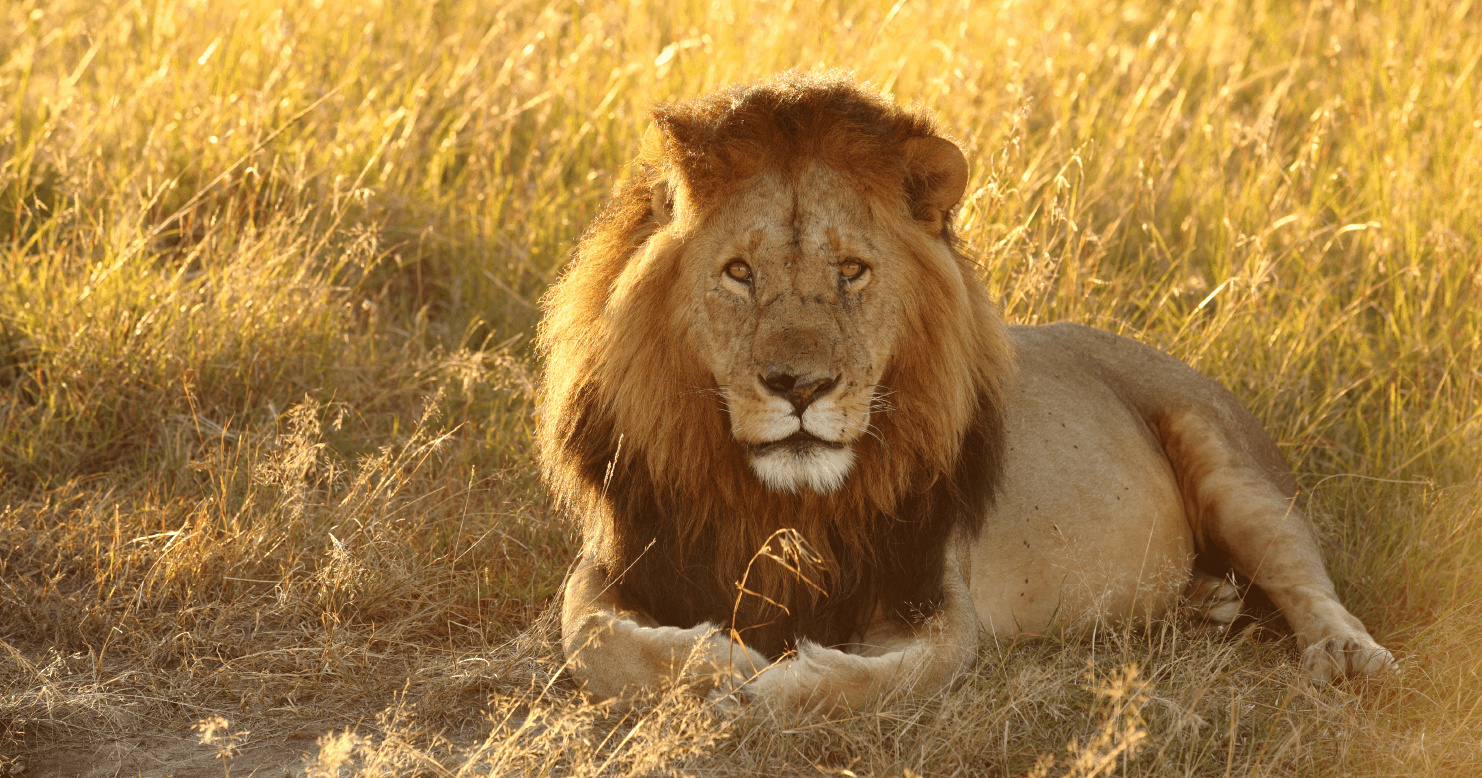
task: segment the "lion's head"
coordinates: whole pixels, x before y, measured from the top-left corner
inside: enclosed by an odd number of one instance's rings
[[[558,496],[583,514],[584,552],[606,565],[629,601],[667,623],[730,622],[754,648],[776,654],[803,635],[831,645],[848,640],[878,606],[906,618],[931,610],[940,592],[942,547],[953,527],[978,523],[993,492],[1001,435],[999,388],[1012,363],[998,313],[953,242],[949,219],[967,184],[967,162],[922,113],[900,109],[842,76],[787,75],[760,85],[736,87],[692,102],[660,106],[634,171],[581,242],[575,262],[546,298],[541,343],[548,360],[540,428],[543,467]],[[773,531],[796,529],[821,559],[803,582],[777,564],[750,564]],[[737,597],[741,578],[758,597]]]

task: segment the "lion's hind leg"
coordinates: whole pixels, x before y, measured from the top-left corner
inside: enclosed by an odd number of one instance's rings
[[[1261,588],[1277,606],[1297,636],[1303,675],[1318,682],[1394,669],[1394,657],[1371,637],[1362,623],[1343,606],[1325,569],[1313,528],[1297,506],[1296,487],[1273,444],[1243,410],[1217,407],[1163,414],[1156,427],[1177,477],[1189,520],[1201,551],[1213,546],[1229,559],[1236,571]],[[1227,599],[1212,608],[1222,616],[1230,609]],[[1220,586],[1205,593],[1219,596]]]

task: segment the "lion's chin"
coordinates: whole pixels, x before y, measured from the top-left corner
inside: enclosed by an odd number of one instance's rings
[[[803,446],[790,445],[765,447],[754,449],[750,459],[752,467],[758,477],[770,490],[795,493],[806,489],[821,494],[831,493],[843,485],[854,463],[855,455],[852,447],[840,445],[817,445]]]

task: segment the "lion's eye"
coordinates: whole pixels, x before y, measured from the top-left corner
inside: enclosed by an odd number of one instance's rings
[[[752,271],[748,264],[740,260],[732,260],[725,266],[724,271],[730,277],[738,281],[745,282],[749,282],[752,277]]]
[[[860,260],[850,257],[840,263],[840,274],[847,280],[854,280],[862,275],[866,267]]]

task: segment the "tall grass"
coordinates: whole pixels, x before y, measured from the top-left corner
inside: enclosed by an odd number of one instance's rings
[[[1256,4],[1212,0],[949,3],[819,1],[402,3],[17,0],[0,5],[0,671],[0,759],[140,732],[180,732],[219,715],[251,743],[327,733],[320,774],[826,773],[831,774],[1474,775],[1482,757],[1482,218],[1482,13],[1469,2]],[[534,479],[529,441],[539,369],[528,349],[539,299],[637,147],[649,105],[794,68],[845,67],[897,98],[932,108],[974,162],[959,231],[1013,321],[1079,320],[1158,344],[1230,386],[1270,428],[1303,481],[1341,596],[1403,663],[1400,677],[1319,690],[1295,682],[1292,644],[1261,627],[1222,637],[1182,624],[986,646],[966,683],[931,699],[889,699],[844,721],[720,720],[681,694],[626,712],[580,702],[560,676],[545,613],[573,554],[573,537]]]

